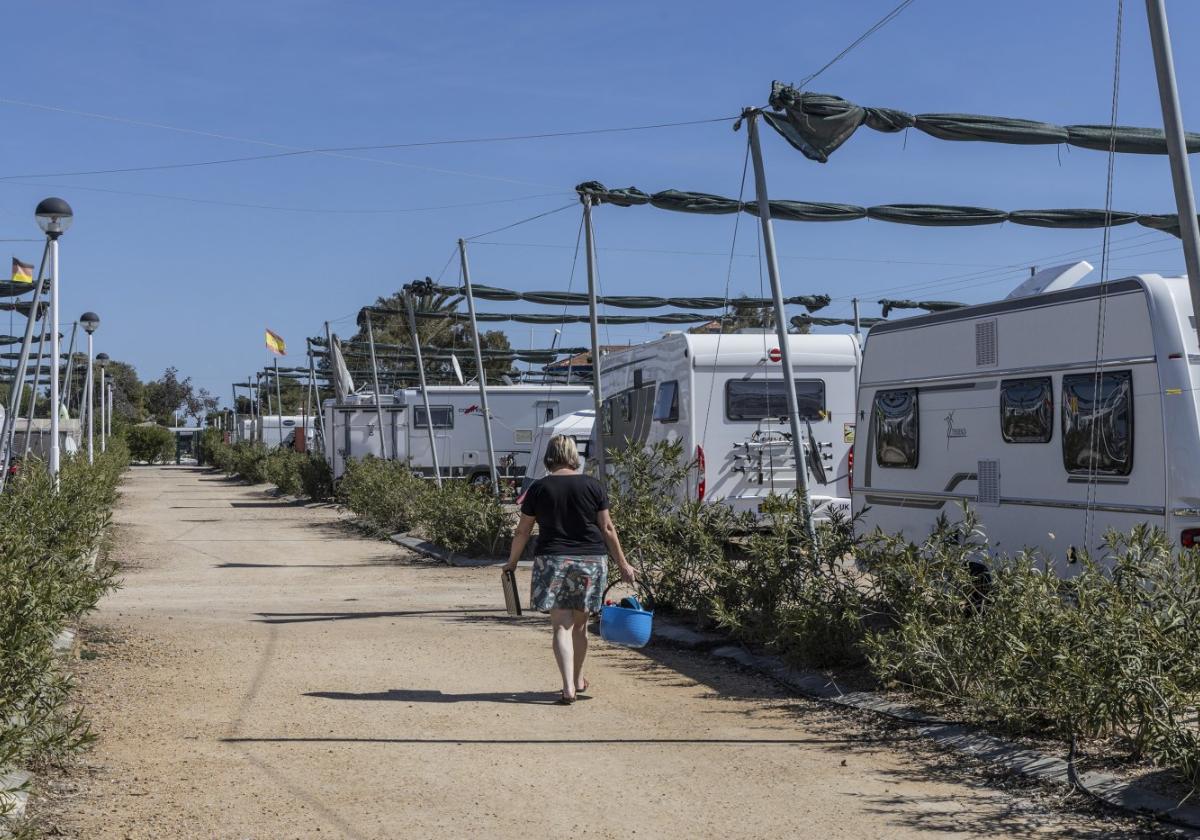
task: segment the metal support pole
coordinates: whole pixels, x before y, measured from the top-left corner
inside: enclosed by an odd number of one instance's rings
[[[786,317],[775,247],[766,180],[757,125],[758,111],[748,108],[743,114],[746,119],[754,169],[758,210],[761,223],[764,250],[772,292],[777,336],[782,364],[797,480],[798,508],[806,529],[815,546],[815,532],[811,512],[808,477],[808,466],[804,456],[804,447]]]
[[[426,381],[414,309],[409,290],[405,288],[404,297],[410,329],[411,337],[416,357],[418,377],[426,415],[428,435],[435,477],[438,487],[442,487],[442,481],[434,431],[431,409],[426,385]]]
[[[238,431],[240,427],[238,422],[237,409],[237,384],[233,383],[231,387],[232,397],[232,404],[231,408],[232,414],[232,425],[229,443],[231,444],[237,442]]]
[[[368,310],[364,310],[370,353],[375,405],[379,429],[381,456],[384,460],[388,459],[388,450],[386,444],[387,430],[385,426],[383,414],[373,331],[372,321]]]
[[[861,333],[859,307],[859,300],[857,297],[852,299],[854,326],[854,334],[861,345]]]
[[[103,365],[100,370],[100,392],[99,396],[100,408],[100,450],[102,454],[106,451],[106,407],[107,401],[105,368]]]
[[[16,419],[20,412],[24,381],[30,352],[32,345],[32,334],[35,324],[40,324],[39,305],[44,286],[43,275],[47,260],[49,246],[47,242],[40,265],[27,319],[27,323],[9,396],[9,403],[0,432],[0,448],[2,455],[0,466],[0,490],[5,485],[11,460],[11,454]],[[44,326],[38,326],[42,336],[44,336]]]
[[[115,389],[114,382],[110,380],[108,384],[107,403],[107,427],[106,438],[111,438],[112,433],[113,406]]]
[[[31,447],[33,423],[35,418],[37,395],[37,390],[41,380],[41,370],[44,353],[45,335],[44,332],[39,339],[39,345],[34,370],[34,377],[31,389],[31,397],[27,420],[27,425],[23,455],[23,459],[28,459]],[[39,444],[41,441],[41,436],[39,432]]]
[[[278,446],[282,449],[283,441],[283,407],[281,395],[281,384],[278,365],[278,357],[274,357],[274,372],[276,396],[276,405],[278,413]]]
[[[597,285],[594,236],[591,211],[592,206],[591,197],[584,194],[581,198],[583,205],[583,218],[585,234],[591,350],[593,399],[595,415],[594,424],[594,436],[597,443],[595,457],[597,465],[597,476],[601,481],[605,481],[606,469],[606,462],[600,369],[600,350],[598,334]]]
[[[50,239],[51,313],[51,355],[56,365],[60,355],[59,321],[60,295],[59,257],[58,235],[52,234]],[[60,458],[59,433],[59,385],[56,370],[50,380],[50,403],[52,407],[50,414],[50,422],[49,469],[55,490],[59,488]]]
[[[63,401],[69,417],[69,411],[71,403],[71,379],[73,374],[74,360],[74,352],[76,337],[78,329],[78,321],[72,323],[72,330],[68,346],[67,363],[62,382],[63,394]]]
[[[310,345],[309,352],[309,370],[316,406],[315,422],[317,433],[317,439],[322,452],[326,452],[325,445],[326,435],[324,409],[321,399],[316,373],[315,362]]]
[[[1164,0],[1145,0],[1163,119],[1165,137],[1168,150],[1182,243],[1194,316],[1200,317],[1200,227],[1198,223],[1187,152]]]
[[[87,455],[89,465],[94,463],[94,418],[95,414],[93,378],[94,374],[93,365],[93,335],[89,332],[87,336],[87,363],[85,393],[85,399],[84,404],[86,408],[87,426]],[[52,404],[52,410],[57,414],[57,404]],[[57,380],[57,371],[53,375]]]
[[[458,242],[463,280],[465,289],[471,326],[474,352],[479,383],[480,400],[488,458],[490,477],[494,495],[499,499],[500,491],[490,412],[488,403],[486,371],[484,367],[471,281],[465,244],[465,240],[460,238]]]

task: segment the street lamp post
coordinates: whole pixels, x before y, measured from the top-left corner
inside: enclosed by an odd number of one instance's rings
[[[73,222],[73,211],[67,202],[61,198],[51,197],[42,200],[35,209],[35,217],[39,226],[47,237],[50,257],[51,301],[51,356],[57,364],[60,355],[59,318],[59,257],[58,240]],[[51,376],[50,413],[50,433],[49,470],[55,489],[58,489],[60,466],[59,417],[58,407],[60,400],[58,375]]]
[[[99,394],[100,412],[100,450],[102,454],[106,451],[107,427],[108,422],[106,379],[106,368],[110,358],[105,352],[96,355],[96,361],[100,369],[100,390]]]
[[[100,322],[99,316],[90,311],[84,313],[79,320],[87,335],[87,359],[86,378],[83,404],[85,408],[87,417],[87,455],[89,464],[94,463],[94,421],[95,407],[94,403],[93,370],[94,359],[93,352],[93,335]]]

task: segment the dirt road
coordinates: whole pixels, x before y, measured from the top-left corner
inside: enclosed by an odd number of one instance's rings
[[[41,806],[47,826],[60,836],[79,838],[151,838],[714,837],[898,838],[903,837],[1129,836],[1128,829],[1090,817],[1055,811],[1029,791],[1010,793],[977,782],[951,762],[905,743],[908,736],[786,696],[772,683],[695,654],[651,647],[643,654],[592,643],[593,697],[566,708],[552,704],[557,680],[543,619],[512,620],[503,615],[496,569],[453,569],[421,563],[394,545],[357,536],[333,509],[276,501],[262,492],[191,468],[138,468],[128,478],[117,517],[118,558],[128,565],[124,588],[107,599],[92,624],[79,665],[82,696],[100,738],[85,767],[56,784]]]

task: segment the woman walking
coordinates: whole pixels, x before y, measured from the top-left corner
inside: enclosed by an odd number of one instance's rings
[[[636,573],[626,560],[610,515],[607,493],[601,481],[578,473],[580,461],[574,439],[560,434],[549,441],[544,461],[548,474],[530,485],[521,504],[521,514],[505,571],[515,570],[528,542],[535,522],[539,528],[531,586],[531,608],[550,614],[553,636],[553,652],[562,677],[561,705],[574,703],[577,696],[587,691],[588,683],[582,672],[588,644],[587,625],[589,613],[599,612],[606,587],[608,555],[616,560],[622,580],[632,585]]]

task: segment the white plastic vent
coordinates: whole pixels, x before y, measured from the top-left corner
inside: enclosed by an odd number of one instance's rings
[[[977,503],[983,505],[998,506],[1000,502],[1000,477],[999,462],[995,460],[979,460],[977,466]]]
[[[997,323],[995,319],[975,322],[976,352],[976,366],[994,366],[998,364],[997,334]]]

